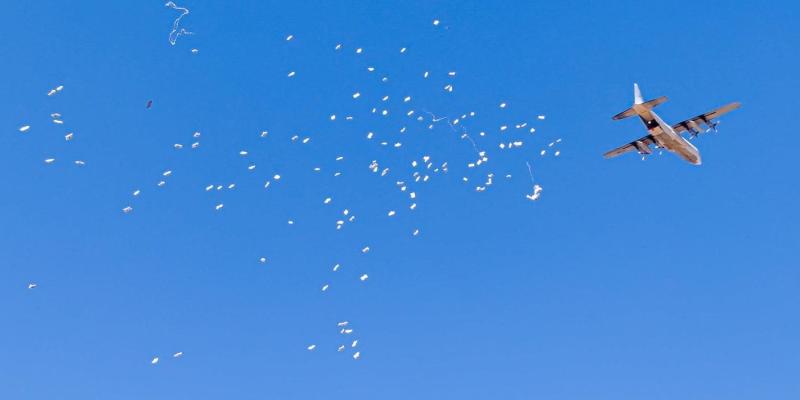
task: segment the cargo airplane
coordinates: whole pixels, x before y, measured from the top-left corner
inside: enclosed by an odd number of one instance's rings
[[[634,103],[632,107],[614,116],[612,120],[619,120],[633,116],[637,114],[648,130],[648,135],[608,152],[604,154],[605,158],[611,158],[635,150],[644,156],[652,153],[651,144],[658,148],[664,148],[676,154],[685,160],[695,165],[701,165],[701,159],[698,149],[682,136],[681,132],[688,132],[690,140],[702,132],[716,131],[718,122],[712,121],[720,116],[739,107],[741,103],[735,102],[670,126],[661,119],[652,109],[668,99],[664,96],[644,102],[638,85],[634,82]],[[702,125],[707,127],[703,130]]]

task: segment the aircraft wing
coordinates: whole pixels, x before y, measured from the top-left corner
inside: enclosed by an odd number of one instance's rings
[[[699,115],[684,121],[678,123],[672,126],[673,130],[677,133],[687,131],[695,133],[699,133],[701,124],[705,125],[709,128],[713,128],[715,125],[712,120],[724,114],[740,107],[740,102],[734,102],[704,114]]]
[[[655,140],[654,140],[652,135],[648,135],[639,139],[617,148],[607,152],[604,155],[605,158],[612,158],[617,156],[634,150],[644,154],[649,154],[653,152],[648,146],[655,144]]]

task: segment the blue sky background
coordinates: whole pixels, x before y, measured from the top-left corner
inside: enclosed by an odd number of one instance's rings
[[[800,395],[799,364],[797,162],[792,152],[800,60],[797,51],[797,2],[548,2],[277,2],[178,2],[192,11],[181,23],[195,33],[170,46],[167,37],[176,12],[158,2],[38,2],[7,2],[0,17],[0,87],[4,98],[0,113],[0,319],[0,397],[12,399],[221,399],[407,398],[612,399],[795,399]],[[602,152],[644,135],[637,120],[610,121],[632,102],[632,82],[640,82],[645,98],[671,97],[657,112],[672,123],[738,99],[743,108],[723,117],[719,132],[696,140],[705,162],[697,168],[668,153],[642,161],[634,154],[604,161]],[[432,131],[402,115],[408,108],[452,116],[475,110],[479,116],[465,125],[472,132],[486,130],[491,138],[479,142],[492,159],[481,174],[464,166],[475,154],[442,123]],[[413,213],[393,182],[410,174],[409,161],[425,154],[450,163],[450,172],[416,188],[419,206]],[[498,126],[527,120],[538,129],[521,150],[497,152]],[[359,220],[338,233],[332,226],[342,208],[351,208]],[[532,161],[543,198],[532,203],[525,161]],[[368,109],[388,93],[391,118],[372,116]],[[405,145],[399,151],[364,138],[367,130]],[[366,167],[373,158],[393,169],[389,177],[376,177]],[[561,137],[561,157],[539,157],[539,150]],[[335,348],[358,337],[361,360]],[[349,319],[355,336],[342,340],[335,323]],[[489,171],[498,175],[489,191],[473,192]],[[204,192],[209,183],[238,184],[234,191]],[[201,148],[189,151],[193,131],[202,131]],[[293,134],[313,137],[308,146],[289,143]],[[164,188],[155,187],[166,169],[175,171]],[[277,172],[283,178],[265,191],[264,181]],[[50,123],[51,112],[61,112],[65,126]],[[45,93],[61,83],[65,91],[49,98]],[[415,98],[408,107],[398,102],[405,94]],[[64,132],[75,131],[75,141],[64,143]],[[456,86],[452,95],[441,90],[448,81]],[[119,211],[130,203],[135,211],[128,216]]]

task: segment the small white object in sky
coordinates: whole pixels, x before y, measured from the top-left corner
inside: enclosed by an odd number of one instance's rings
[[[546,118],[545,115],[539,115],[537,118],[540,120],[544,120]]]
[[[260,256],[259,261],[261,264],[265,264],[267,261],[266,257],[261,257]]]
[[[138,196],[140,194],[140,190],[136,189],[138,190],[136,190],[132,193],[134,197],[135,196]]]
[[[328,204],[333,200],[329,197],[328,197],[323,201],[324,204]]]
[[[322,286],[321,291],[325,292],[326,291],[328,290],[329,286],[330,285],[326,284]]]
[[[133,211],[133,208],[130,206],[126,206],[126,207],[122,209],[123,213],[127,214]]]
[[[75,164],[79,166],[83,166],[85,165],[85,161],[79,160],[74,161]]]
[[[362,253],[368,253],[370,251],[370,247],[368,246],[365,247],[361,249]]]
[[[294,225],[294,221],[293,220],[289,220],[287,221],[288,225]]]
[[[360,352],[355,352],[357,353],[353,354],[353,358],[357,360],[360,358]]]
[[[526,199],[527,198],[532,201],[538,200],[541,195],[542,189],[541,185],[535,184],[534,183],[533,192],[533,193],[529,195],[526,195]]]
[[[340,264],[336,263],[338,264],[335,264],[333,268],[333,272],[339,271],[337,270],[340,268]],[[344,324],[346,325],[347,323],[345,320]],[[339,326],[343,326],[345,325],[341,325]]]
[[[290,71],[287,76],[287,77],[291,77],[290,78],[295,76],[295,71]]]
[[[178,149],[178,150],[183,148],[183,145],[181,144],[175,144],[172,146],[176,149]]]
[[[452,77],[452,76],[456,76],[456,72],[455,71],[452,71],[448,72],[448,75]]]
[[[541,156],[545,156],[546,154],[546,150],[541,150],[540,154]]]
[[[170,170],[166,170],[162,175],[166,177],[170,176],[172,173],[172,171]]]
[[[395,215],[397,213],[393,210],[392,210],[388,212],[388,216],[391,217]]]
[[[38,285],[36,283],[32,282],[30,283],[29,283],[27,287],[29,288],[27,289],[33,289],[37,287]]]
[[[193,48],[192,50],[191,48],[191,53],[194,54],[198,54],[199,50],[197,48]]]
[[[151,364],[154,365],[158,363],[159,361],[159,357],[155,357],[151,360]]]
[[[356,92],[352,95],[353,99],[359,98],[357,97],[360,97],[360,93],[359,92]]]
[[[364,275],[361,275],[359,279],[362,281],[366,281],[368,279],[368,275],[366,274],[362,274]]]
[[[54,162],[55,160],[55,158],[47,158],[49,159],[45,159],[44,161],[46,164],[50,164]]]
[[[405,48],[407,47],[404,47],[400,49],[400,53],[405,53],[407,49]]]
[[[290,36],[289,34],[286,38],[286,41],[291,41],[294,37],[294,36],[290,34]]]
[[[420,230],[419,229],[415,229],[413,233],[411,234],[414,236],[418,236],[420,232]]]
[[[248,152],[244,150],[241,150],[239,153],[240,156],[247,156],[248,154]]]
[[[508,103],[503,102],[501,103],[500,103],[499,107],[502,108],[506,108],[507,104]]]
[[[357,54],[361,54],[363,51],[363,49],[361,48],[357,48],[356,51]]]
[[[341,44],[338,44],[335,46],[335,50],[340,50],[342,46]]]
[[[344,327],[348,325],[349,323],[349,321],[342,321],[336,324],[338,325],[336,326],[340,327]]]
[[[434,19],[433,22],[432,22],[434,26],[438,26],[440,24],[440,20],[436,19]]]
[[[27,132],[30,128],[30,126],[29,125],[25,125],[21,127],[20,126],[19,131],[25,133],[23,132]]]
[[[58,119],[53,119],[52,122],[56,124],[63,124],[63,121]]]
[[[308,351],[313,351],[316,347],[316,345],[314,344],[310,345],[307,348]]]
[[[331,114],[330,116],[330,120],[336,120],[336,116],[335,114]]]
[[[224,204],[222,203],[220,203],[215,206],[215,210],[217,211],[221,210],[224,206]]]
[[[173,354],[173,358],[178,358],[182,356],[183,356],[183,352],[179,351],[180,352],[177,352]]]
[[[351,345],[352,348],[355,348],[357,346],[358,342],[358,340],[354,340]]]
[[[428,78],[429,76],[429,72],[427,71],[425,71],[423,75],[424,78]]]
[[[560,155],[560,150],[558,150],[554,153],[554,157],[555,155],[556,157]]]
[[[345,345],[340,345],[337,350],[339,352],[343,352],[345,349]]]

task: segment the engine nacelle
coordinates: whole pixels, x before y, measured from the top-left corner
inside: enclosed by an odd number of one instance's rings
[[[701,128],[694,120],[690,120],[688,123],[688,129],[692,136],[696,136],[703,131]]]
[[[640,154],[652,154],[652,149],[646,144],[640,140],[634,141],[634,145],[637,149]]]

